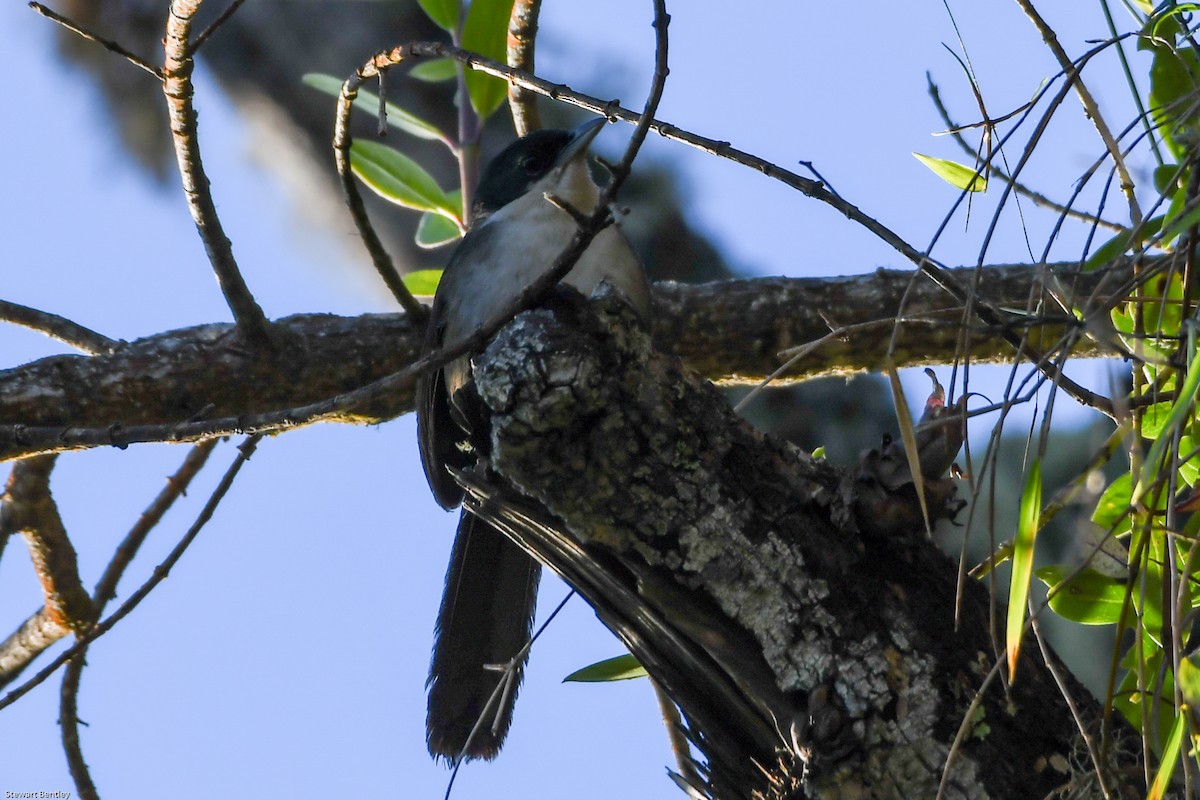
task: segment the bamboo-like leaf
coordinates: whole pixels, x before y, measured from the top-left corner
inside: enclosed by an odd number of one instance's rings
[[[399,205],[423,211],[433,211],[451,216],[455,213],[452,202],[429,174],[414,161],[390,147],[369,141],[354,141],[351,147],[351,165],[353,173],[379,195]]]
[[[918,498],[927,532],[932,536],[932,528],[924,489],[923,476],[920,465],[920,457],[910,410],[899,379],[897,368],[889,356],[885,358],[885,366],[897,413],[897,418],[906,457]]]
[[[562,682],[607,682],[648,677],[648,673],[630,653],[597,662],[574,672],[564,678]]]
[[[1178,709],[1170,734],[1164,747],[1158,770],[1147,795],[1147,800],[1162,800],[1165,796],[1178,760],[1186,724],[1186,719],[1189,708],[1186,704]]]
[[[1015,677],[1025,619],[1027,601],[1034,558],[1035,542],[1041,508],[1042,484],[1040,461],[1035,460],[1031,466],[1021,497],[1018,528],[1013,551],[1006,631],[1006,641],[1010,683]]]
[[[472,0],[463,26],[462,47],[503,63],[506,53],[507,29],[514,0]],[[469,69],[465,76],[471,104],[481,119],[485,119],[493,113],[505,99],[508,85],[504,80]]]
[[[1132,493],[1131,503],[1136,504],[1142,499],[1156,475],[1165,452],[1173,437],[1172,432],[1183,423],[1187,416],[1194,411],[1197,391],[1200,386],[1200,352],[1195,352],[1189,364],[1186,380],[1172,406],[1165,423],[1140,469],[1137,483]],[[1189,336],[1189,348],[1194,348],[1194,343]]]
[[[427,140],[441,141],[452,147],[449,138],[436,126],[404,110],[389,101],[385,106],[389,125],[419,138]],[[308,73],[301,78],[303,83],[322,92],[337,97],[341,92],[343,81],[333,76],[319,73]],[[363,110],[373,115],[378,113],[379,101],[378,96],[360,87],[353,105],[355,109]]]
[[[972,192],[984,192],[987,188],[987,179],[972,168],[954,161],[926,155],[914,152],[913,155],[936,175],[954,187]]]

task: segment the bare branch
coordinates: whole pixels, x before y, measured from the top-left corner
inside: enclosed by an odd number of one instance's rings
[[[195,65],[189,39],[193,18],[202,0],[173,0],[168,16],[164,46],[163,85],[177,160],[187,203],[226,301],[241,331],[249,341],[263,342],[267,340],[267,320],[245,283],[219,219],[201,160],[193,101],[192,75]]]
[[[39,655],[52,645],[70,633],[70,629],[59,623],[42,607],[32,614],[10,636],[0,643],[0,688],[13,680]]]
[[[37,2],[28,2],[29,7],[35,11],[85,39],[99,44],[106,49],[124,58],[134,65],[161,80],[163,76],[162,71],[114,41],[105,38],[91,32]]]
[[[155,587],[164,580],[208,521],[232,484],[242,466],[252,455],[263,434],[257,434],[249,437],[239,448],[239,454],[226,472],[190,528],[168,555],[155,569],[151,577],[136,591],[110,616],[91,628],[87,633],[78,638],[76,644],[62,653],[30,679],[0,699],[0,710],[7,707],[42,683],[60,667],[114,627],[118,622],[134,610]]]
[[[404,311],[421,322],[428,318],[428,310],[418,302],[401,279],[397,269],[371,222],[351,170],[350,148],[352,143],[349,122],[350,112],[359,87],[367,77],[362,68],[344,83],[338,100],[333,141],[335,161],[344,200],[374,267],[388,289]],[[383,101],[383,92],[381,87],[381,108]]]
[[[4,528],[11,532],[21,533],[26,540],[35,571],[43,589],[46,614],[54,623],[78,634],[87,630],[96,618],[90,597],[80,582],[76,555],[50,492],[49,479],[57,456],[50,455],[28,459],[15,465],[9,479],[4,497]]]
[[[1120,175],[1121,187],[1129,206],[1131,222],[1133,226],[1141,225],[1143,216],[1134,192],[1135,184],[1128,170],[1118,142],[1113,136],[1095,100],[1083,81],[1078,67],[1070,58],[1060,44],[1054,31],[1037,11],[1029,0],[1016,0],[1017,4],[1028,16],[1042,36],[1044,42],[1054,55],[1067,77],[1068,84],[1073,85],[1088,117],[1095,126]]]
[[[233,0],[233,2],[221,13],[216,20],[197,36],[191,47],[191,52],[193,55],[199,51],[204,44],[243,4],[246,0]]]
[[[535,74],[535,49],[541,0],[515,0],[509,22],[506,59],[509,66],[529,74]],[[517,136],[523,136],[542,127],[540,115],[535,96],[515,83],[509,83],[508,100]]]
[[[94,354],[111,353],[121,346],[122,342],[110,338],[63,317],[0,299],[0,320],[38,331],[87,353]]]
[[[271,357],[245,353],[231,325],[208,325],[171,332],[130,343],[111,356],[56,356],[0,373],[0,420],[21,420],[0,426],[0,459],[95,446],[121,446],[140,441],[189,441],[248,430],[280,430],[322,420],[357,424],[382,422],[412,409],[412,376],[444,353],[415,364],[424,336],[405,315],[370,315],[355,319],[305,314],[278,321]],[[654,286],[656,347],[681,358],[689,367],[714,382],[754,385],[785,362],[777,353],[826,337],[831,327],[847,328],[889,316],[898,307],[912,273],[880,270],[866,275],[832,279],[753,279],[694,286],[666,283]],[[961,306],[949,301],[931,281],[919,280],[911,293],[894,357],[899,367],[944,364],[954,359]],[[873,324],[854,329],[852,336],[828,338],[778,378],[783,381],[880,369],[876,355],[886,348],[891,327]],[[999,306],[1020,307],[1040,275],[1039,268],[1021,265],[985,269],[978,289]],[[1051,341],[1079,322],[1065,313],[1057,317],[1030,318],[1009,313],[1003,321],[1010,333],[1038,326],[1044,341]],[[1011,361],[1013,351],[995,337],[973,337],[970,352],[974,363]],[[1103,278],[1100,271],[1074,276],[1072,265],[1062,265],[1073,276],[1075,295],[1062,298],[1080,307]],[[1077,343],[1076,355],[1106,356],[1093,342]]]

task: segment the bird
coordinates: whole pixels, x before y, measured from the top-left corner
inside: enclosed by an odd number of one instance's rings
[[[483,170],[472,207],[472,225],[445,267],[434,298],[424,346],[426,354],[469,337],[517,299],[522,290],[550,268],[576,234],[578,214],[590,215],[599,203],[600,191],[587,162],[588,147],[607,121],[600,117],[571,130],[539,130],[518,139],[501,151]],[[494,759],[508,734],[531,633],[541,566],[486,520],[465,509],[461,510],[437,620],[428,681],[427,745],[432,756],[454,765],[461,759]],[[466,470],[485,457],[487,420],[472,384],[470,355],[464,355],[419,378],[416,390],[418,441],[424,471],[435,500],[447,511],[460,507],[464,494],[451,472]],[[633,306],[644,323],[650,316],[650,293],[640,261],[617,224],[610,224],[597,234],[562,282],[588,296],[602,283],[613,285]],[[516,668],[504,690],[497,692],[509,662]]]

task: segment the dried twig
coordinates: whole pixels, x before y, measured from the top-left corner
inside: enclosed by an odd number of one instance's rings
[[[200,443],[191,449],[180,468],[167,480],[167,484],[142,514],[118,547],[96,587],[94,594],[95,614],[99,616],[107,602],[116,595],[116,585],[148,534],[158,523],[166,512],[185,491],[191,481],[203,466],[219,440],[212,439]],[[82,753],[78,728],[78,694],[83,668],[86,663],[87,644],[67,663],[60,692],[60,710],[59,721],[66,760],[80,797],[98,800],[99,796]]]
[[[159,79],[164,78],[161,70],[115,42],[88,31],[67,18],[60,15],[39,3],[29,1],[28,6],[35,11],[85,39],[99,44],[106,49],[124,58],[134,65]]]
[[[195,66],[192,47],[189,40],[193,19],[202,0],[173,0],[168,16],[164,44],[163,86],[178,166],[187,203],[226,301],[243,335],[251,341],[264,342],[267,338],[268,322],[242,277],[229,241],[222,228],[201,159],[193,98],[192,74]]]
[[[89,354],[106,354],[116,351],[123,343],[110,338],[63,317],[0,299],[0,320],[38,331]]]
[[[155,587],[164,580],[211,517],[232,484],[242,466],[252,455],[263,434],[256,434],[249,437],[239,448],[238,456],[228,469],[189,529],[164,560],[155,569],[149,579],[132,594],[113,614],[94,626],[77,640],[76,644],[62,653],[30,679],[0,699],[0,710],[14,703],[53,674],[64,664],[84,650],[90,644],[105,634],[136,608]]]

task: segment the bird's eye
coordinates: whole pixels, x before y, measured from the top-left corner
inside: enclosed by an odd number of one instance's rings
[[[534,156],[526,156],[520,160],[519,167],[528,174],[534,174],[540,170],[540,159]]]

